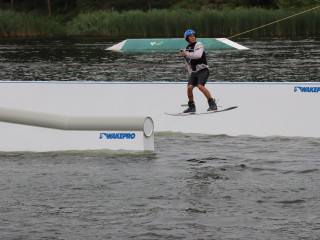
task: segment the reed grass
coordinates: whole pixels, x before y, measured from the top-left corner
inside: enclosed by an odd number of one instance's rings
[[[82,13],[77,16],[66,25],[57,20],[53,17],[44,16],[36,14],[5,11],[0,11],[0,36],[39,36],[62,35],[99,36],[143,38],[150,37],[160,37],[167,38],[182,37],[184,31],[191,28],[197,31],[199,37],[228,37],[263,25],[297,13],[292,10],[270,10],[259,8],[253,8],[249,9],[241,8],[236,9],[225,9],[221,10],[209,9],[202,9],[198,11],[185,9],[181,10],[153,10],[146,12],[135,10],[123,12],[110,11],[98,11],[87,13]],[[301,36],[315,36],[320,35],[320,10],[315,10],[255,31],[242,36],[250,37]]]
[[[180,37],[185,30],[190,28],[194,29],[198,32],[200,37],[228,37],[292,15],[297,12],[290,10],[268,10],[260,8],[253,8],[249,9],[240,8],[236,9],[225,9],[221,11],[212,9],[203,9],[199,11],[189,10],[153,10],[148,12],[136,11],[130,11],[121,13],[112,11],[99,11],[85,14],[81,14],[72,21],[69,27],[69,33],[79,35],[98,35],[118,37]],[[252,37],[296,36],[315,36],[320,34],[320,10],[316,10],[304,14],[252,32],[245,35]]]
[[[46,16],[38,15],[40,14],[25,13],[6,11],[0,10],[0,36],[9,37],[20,36],[18,37],[41,36],[50,36],[62,34],[65,34],[65,27],[60,24],[52,18]]]

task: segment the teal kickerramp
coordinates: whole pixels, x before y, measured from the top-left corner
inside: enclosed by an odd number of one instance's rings
[[[187,47],[187,42],[183,39],[174,38],[172,39],[128,39],[121,42],[113,46],[108,48],[107,50],[129,51],[150,50],[176,50]],[[199,38],[196,42],[201,42],[204,46],[206,50],[224,50],[237,49],[242,50],[249,49],[245,47],[230,40],[223,38],[216,38],[218,39],[210,38]]]

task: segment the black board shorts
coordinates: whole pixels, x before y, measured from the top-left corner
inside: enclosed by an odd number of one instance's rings
[[[206,83],[209,76],[209,70],[210,69],[206,68],[201,70],[200,71],[191,73],[191,74],[188,81],[188,85],[198,86],[199,85],[205,86]]]

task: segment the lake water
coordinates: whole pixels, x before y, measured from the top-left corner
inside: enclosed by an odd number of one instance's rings
[[[164,133],[155,134],[155,153],[130,153],[102,151],[31,153],[0,153],[0,239],[190,239],[320,239],[320,138],[306,138],[237,136]],[[0,80],[5,81],[180,81],[186,81],[187,76],[185,67],[178,52],[156,53],[116,53],[103,50],[117,41],[99,38],[71,38],[67,39],[0,39]],[[213,51],[207,53],[211,72],[210,81],[319,81],[320,61],[320,48],[319,39],[236,39],[239,43],[251,49],[247,51]]]
[[[105,49],[122,40],[112,41],[102,38],[33,39],[35,38],[19,39],[0,39],[0,80],[11,81],[149,81],[165,81],[184,82],[187,78],[185,67],[178,50],[164,53],[152,53],[148,52],[126,53],[106,51]],[[259,82],[281,81],[285,82],[290,81],[295,82],[304,81],[309,82],[320,81],[320,38],[311,38],[298,40],[278,39],[235,39],[236,42],[251,49],[247,51],[231,50],[211,51],[207,52],[211,75],[211,81],[230,82],[242,81]]]

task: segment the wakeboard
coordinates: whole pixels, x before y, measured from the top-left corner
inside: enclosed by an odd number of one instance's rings
[[[216,113],[228,111],[232,110],[237,108],[239,106],[234,106],[232,107],[231,107],[219,110],[209,111],[203,112],[187,113],[179,112],[173,113],[169,113],[171,112],[165,113],[165,114],[173,116],[183,116],[196,115],[200,115]]]

